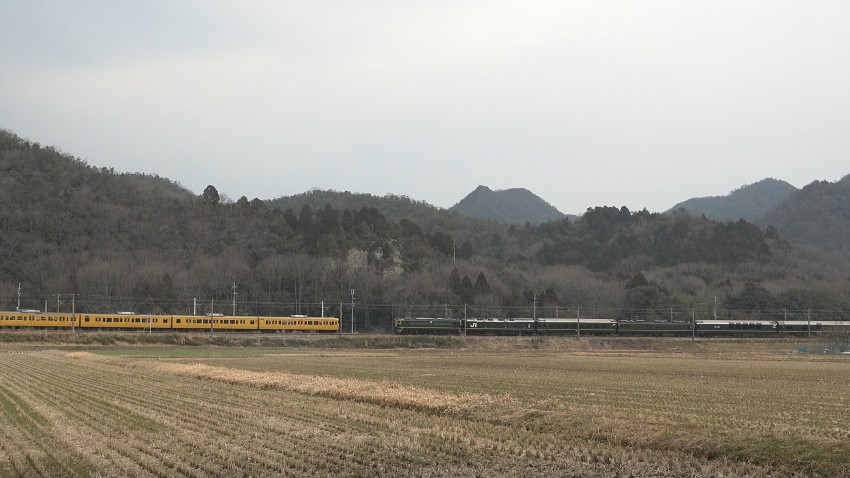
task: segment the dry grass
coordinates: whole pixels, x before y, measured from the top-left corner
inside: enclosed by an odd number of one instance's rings
[[[850,476],[850,424],[846,412],[850,403],[848,360],[790,356],[763,349],[730,357],[713,348],[666,351],[660,340],[654,350],[560,350],[575,346],[556,342],[507,352],[497,343],[481,343],[466,351],[329,351],[235,356],[226,349],[211,350],[208,358],[182,357],[180,351],[157,350],[158,356],[106,356],[88,351],[0,353],[0,476],[464,476],[717,477]]]
[[[258,372],[199,364],[186,364],[162,363],[160,364],[145,364],[141,366],[157,373],[167,373],[200,378],[232,384],[245,385],[265,389],[271,388],[290,391],[312,396],[324,397],[342,400],[351,400],[383,406],[403,408],[438,413],[458,413],[466,411],[473,407],[492,406],[498,403],[508,403],[512,401],[506,394],[497,399],[488,394],[478,393],[448,394],[421,387],[406,386],[390,382],[379,382],[348,378],[338,378],[280,372]]]

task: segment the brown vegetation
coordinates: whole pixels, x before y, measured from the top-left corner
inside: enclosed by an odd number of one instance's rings
[[[0,475],[203,476],[449,476],[712,476],[847,476],[850,464],[846,413],[850,397],[840,385],[849,379],[846,359],[787,355],[765,344],[750,354],[728,355],[737,345],[726,342],[657,341],[655,348],[639,351],[652,341],[516,339],[501,345],[494,339],[468,340],[473,350],[435,351],[355,351],[303,350],[299,354],[240,351],[236,356],[227,348],[202,349],[206,357],[182,358],[184,349],[110,349],[110,356],[83,350],[61,352],[6,345],[0,355],[0,392],[2,441]],[[588,344],[597,344],[583,352],[559,352]]]

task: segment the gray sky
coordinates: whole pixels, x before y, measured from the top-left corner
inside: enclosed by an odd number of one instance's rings
[[[837,180],[850,172],[850,2],[761,0],[651,1],[344,1],[6,0],[0,3],[0,127],[117,171],[156,173],[199,193],[210,183],[227,196],[269,199],[315,188],[404,195],[448,208],[482,183],[494,189],[526,187],[568,214],[603,205],[662,211],[687,198],[721,194],[770,176],[801,187],[814,180]]]

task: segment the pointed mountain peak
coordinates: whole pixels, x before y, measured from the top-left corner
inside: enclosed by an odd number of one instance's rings
[[[462,200],[451,208],[450,210],[466,216],[508,224],[523,224],[527,222],[537,224],[563,218],[564,214],[542,199],[526,189],[520,188],[493,191],[488,186],[480,185]]]

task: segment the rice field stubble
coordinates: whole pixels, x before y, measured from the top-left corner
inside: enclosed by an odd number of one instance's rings
[[[0,347],[0,476],[588,476],[592,477],[769,476],[850,476],[849,361],[843,357],[828,359],[771,354],[737,359],[721,354],[678,354],[647,352],[564,353],[551,351],[429,350],[408,351],[310,350],[246,353],[220,347],[186,357],[181,348],[108,349],[109,355],[80,351],[4,349]]]

